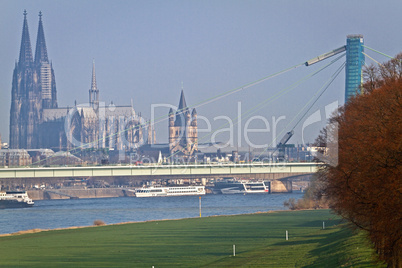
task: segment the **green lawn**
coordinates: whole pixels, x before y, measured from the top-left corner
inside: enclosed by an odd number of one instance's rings
[[[328,210],[313,210],[311,211],[291,211],[245,215],[212,217],[149,222],[65,230],[58,230],[12,236],[0,237],[0,267],[10,267],[168,267],[332,267],[376,267],[371,260],[371,253],[363,234],[354,234]],[[289,233],[289,241],[284,240],[286,229]],[[236,244],[236,256],[233,256],[233,244]],[[325,221],[326,229],[322,230],[322,221]]]

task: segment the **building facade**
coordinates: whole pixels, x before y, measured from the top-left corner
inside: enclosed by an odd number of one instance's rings
[[[358,94],[361,94],[363,79],[362,67],[363,67],[365,63],[364,50],[364,40],[362,35],[347,35],[346,56],[346,68],[345,72],[346,76],[345,87],[345,103],[347,103],[350,98]]]
[[[99,102],[99,92],[96,82],[95,66],[93,62],[92,73],[92,81],[89,96],[88,105],[74,105],[70,107],[58,107],[56,85],[54,71],[48,57],[44,34],[41,11],[39,15],[39,23],[35,54],[35,59],[33,59],[27,20],[27,14],[25,10],[19,59],[14,68],[12,87],[12,100],[10,114],[10,149],[31,149],[48,148],[56,151],[77,148],[104,148],[122,150],[128,150],[140,146],[143,142],[143,127],[141,123],[141,117],[137,115],[132,105],[126,106],[106,105]]]
[[[194,153],[198,151],[198,142],[197,119],[197,113],[195,107],[190,113],[190,109],[187,106],[184,95],[183,91],[182,89],[178,109],[175,114],[172,108],[169,112],[169,151],[171,156],[175,155],[188,157],[194,155]]]
[[[26,150],[22,149],[0,149],[0,165],[1,167],[5,166],[8,167],[23,166],[27,166],[32,164],[32,159],[31,157]]]

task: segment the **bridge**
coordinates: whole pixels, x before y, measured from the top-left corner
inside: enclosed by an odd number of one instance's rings
[[[29,179],[33,178],[42,179],[82,178],[97,177],[128,177],[140,179],[181,178],[205,178],[230,176],[277,180],[282,178],[314,173],[320,164],[314,163],[253,163],[241,164],[231,163],[229,164],[181,165],[113,166],[58,167],[35,167],[13,168],[0,168],[0,180],[23,179]],[[308,109],[281,141],[277,147],[283,146],[290,138],[296,126],[307,113],[344,67],[346,67],[346,76],[347,86],[345,90],[345,101],[357,93],[356,89],[361,85],[361,69],[364,62],[364,48],[372,50],[381,54],[381,53],[368,47],[364,46],[363,37],[359,35],[349,35],[346,45],[299,64],[245,85],[234,90],[227,91],[212,98],[201,102],[193,108],[206,104],[212,101],[239,91],[252,86],[299,67],[304,66],[310,66],[334,56],[341,54],[346,53],[346,61],[321,88],[317,93],[321,92],[313,103],[305,106],[298,112],[301,113],[307,107]],[[344,56],[341,56],[294,84],[296,85],[306,80]],[[283,90],[277,93],[282,94],[295,87],[294,85]],[[272,99],[267,99],[256,106],[265,105]],[[92,145],[92,142],[78,148],[82,148]],[[358,53],[347,53],[350,51],[358,51]],[[168,157],[174,157],[174,153]]]
[[[234,176],[239,177],[250,177],[262,179],[270,179],[274,180],[296,175],[311,174],[317,171],[320,164],[311,162],[307,163],[292,162],[290,163],[254,163],[238,164],[234,163],[216,164],[170,165],[122,166],[98,166],[76,167],[64,167],[4,168],[0,168],[0,179],[4,180],[11,179],[21,179],[38,178],[43,179],[66,178],[110,177],[129,177],[141,179],[176,178],[193,178],[228,177]]]

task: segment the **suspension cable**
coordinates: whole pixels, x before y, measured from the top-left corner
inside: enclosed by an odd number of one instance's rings
[[[367,46],[363,45],[363,47],[373,51],[377,53],[387,57],[391,59],[394,59],[394,57],[393,57],[381,52]]]
[[[344,56],[346,55],[342,53],[342,55],[338,57],[319,69],[315,71],[300,79],[288,87],[285,88],[281,90],[274,95],[264,100],[263,101],[247,110],[240,115],[234,118],[235,122],[237,122],[232,125],[237,125],[238,123],[236,119],[237,119],[241,116],[243,118],[244,114],[245,115],[247,119],[249,117],[254,113],[260,110],[268,104],[277,99],[283,95],[294,89],[301,84],[322,71],[336,62]],[[219,130],[229,125],[229,121],[219,127],[214,131]],[[211,135],[212,135],[212,131],[211,133],[204,135],[201,139],[201,141],[206,139],[207,138]],[[171,157],[179,153],[179,151],[178,151],[168,156]],[[317,93],[313,96],[313,98],[315,97]],[[303,106],[302,111],[304,108]]]
[[[366,54],[367,53],[362,52],[363,54],[375,62],[379,65],[383,67],[384,67],[384,65],[373,58]]]
[[[306,111],[303,115],[297,122],[292,129],[292,132],[296,127],[310,110],[313,106],[323,94],[329,87],[332,83],[338,76],[340,73],[344,68],[346,64],[346,62],[344,62],[335,72],[323,85],[324,86],[320,87],[312,97],[299,111],[292,119],[282,130],[273,140],[264,151],[263,151],[259,154],[258,158],[265,152],[267,151],[270,146],[272,146],[279,136],[283,134],[283,133],[287,128],[309,104],[314,98],[319,93],[320,93],[318,96]]]

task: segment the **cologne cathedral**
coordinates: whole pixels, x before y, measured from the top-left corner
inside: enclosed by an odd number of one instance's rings
[[[28,149],[49,148],[56,151],[77,148],[93,148],[97,149],[104,148],[123,150],[135,149],[143,143],[143,119],[137,115],[132,105],[124,106],[106,105],[99,102],[99,91],[96,84],[95,67],[93,63],[92,76],[92,83],[89,92],[89,105],[81,106],[74,105],[70,107],[58,107],[55,77],[54,71],[48,57],[42,21],[42,12],[39,13],[39,23],[36,44],[35,57],[33,57],[27,21],[27,13],[25,10],[19,59],[15,66],[13,74],[10,119],[10,149]],[[148,143],[152,142],[152,137],[148,138]]]

